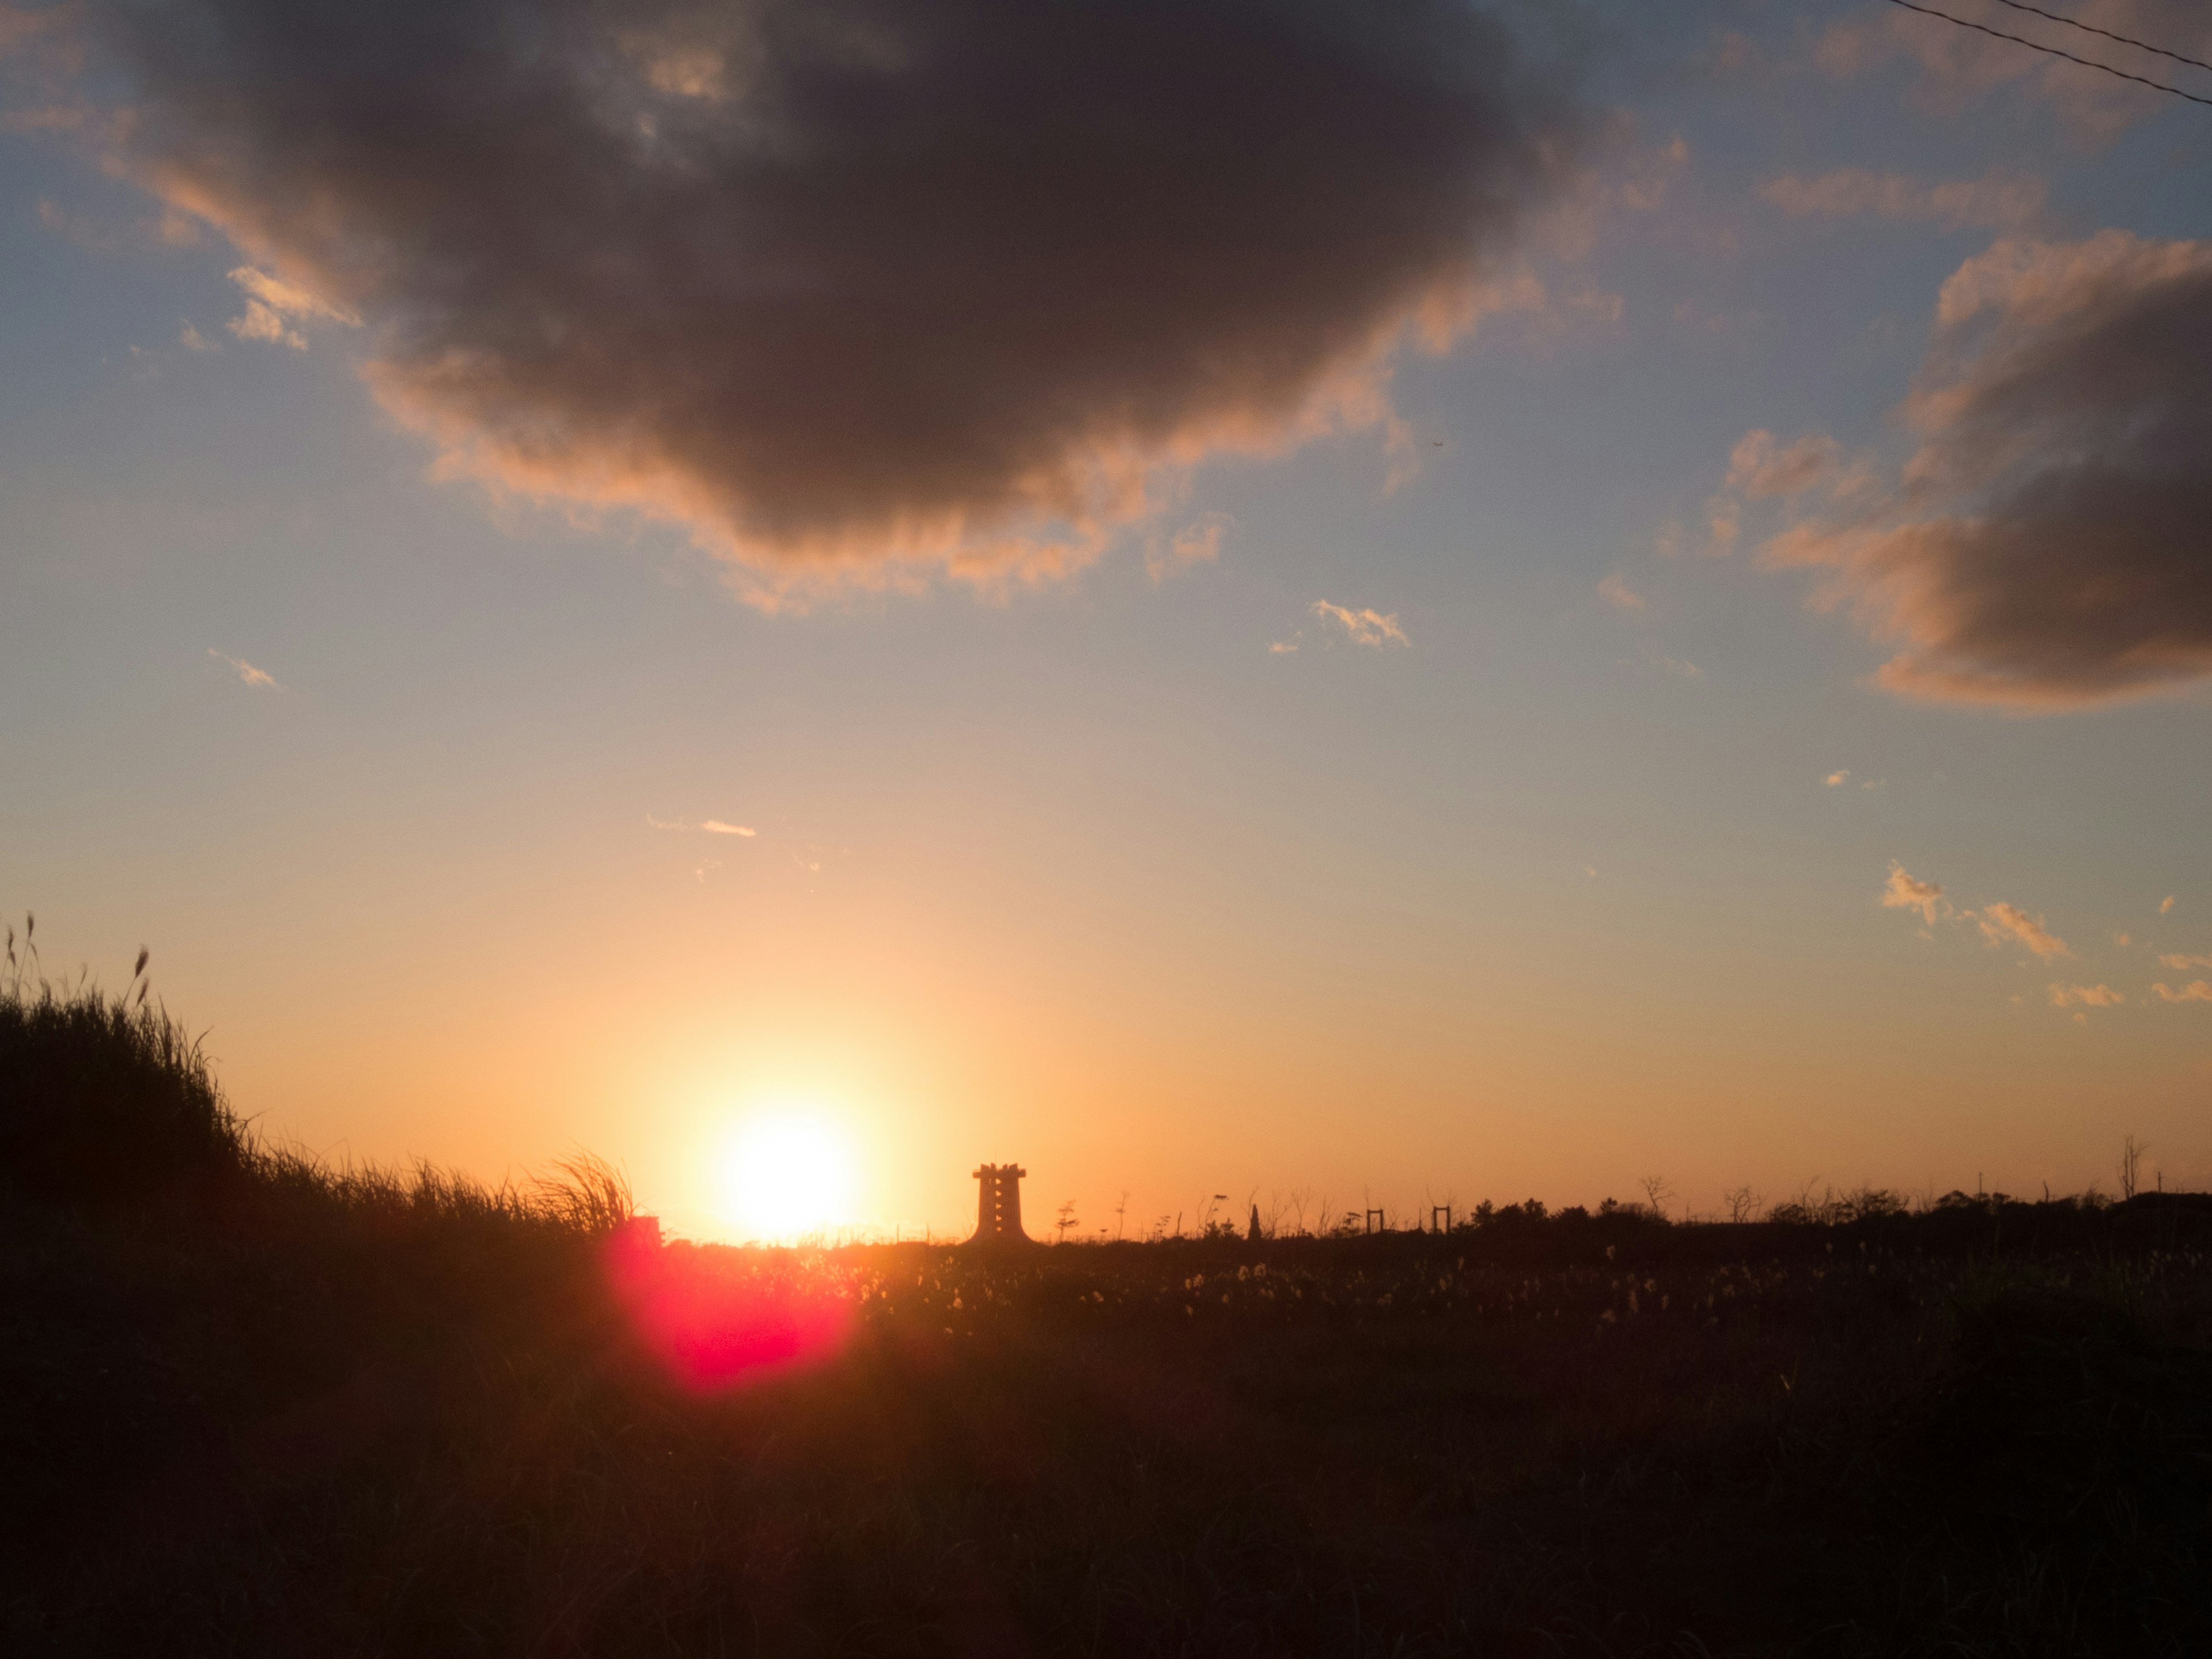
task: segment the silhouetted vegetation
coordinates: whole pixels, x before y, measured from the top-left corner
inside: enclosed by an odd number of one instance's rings
[[[1757,1222],[1670,1224],[1647,1203],[1588,1212],[1486,1206],[1449,1232],[1076,1244],[988,1254],[916,1244],[793,1252],[659,1244],[633,1224],[619,1176],[583,1162],[543,1183],[490,1188],[438,1173],[336,1170],[255,1143],[159,1004],[42,986],[17,974],[0,989],[0,1641],[10,1653],[167,1654],[2185,1654],[2212,1650],[2212,1200],[2150,1193],[2126,1201],[1805,1200]],[[817,1358],[713,1389],[685,1386],[641,1331],[616,1262],[743,1308],[834,1307],[840,1338]]]

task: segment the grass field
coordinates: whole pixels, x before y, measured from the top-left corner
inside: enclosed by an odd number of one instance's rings
[[[1648,1214],[1498,1211],[1449,1234],[1047,1246],[991,1255],[913,1244],[804,1253],[654,1243],[632,1225],[619,1178],[587,1163],[540,1187],[493,1192],[434,1173],[334,1172],[252,1146],[191,1048],[157,1012],[16,983],[0,995],[0,1644],[15,1654],[2183,1654],[2212,1652],[2212,1200],[2152,1194],[2126,1203],[1980,1200],[1733,1224],[1669,1225]]]

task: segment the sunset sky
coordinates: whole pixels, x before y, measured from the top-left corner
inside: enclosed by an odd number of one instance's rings
[[[746,1236],[746,1137],[797,1122],[850,1150],[845,1224],[956,1231],[973,1220],[975,1163],[1018,1158],[1033,1234],[1068,1200],[1085,1234],[1224,1207],[1637,1198],[1654,1174],[1692,1212],[1735,1187],[2106,1188],[2128,1133],[2171,1186],[2212,1177],[2212,109],[1875,0],[1471,8],[1459,0],[660,3],[82,0],[0,15],[0,904],[35,912],[45,965],[123,981],[137,949],[263,1131],[337,1158],[433,1158],[494,1179],[587,1147],[625,1166],[644,1205],[696,1237]],[[1982,0],[1946,9],[2212,99],[2212,71]],[[2212,13],[2196,0],[2056,0],[2045,9],[2212,61]]]

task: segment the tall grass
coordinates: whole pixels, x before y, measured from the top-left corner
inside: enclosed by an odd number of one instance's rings
[[[204,1184],[240,1173],[249,1160],[243,1127],[223,1097],[200,1043],[159,1004],[148,1001],[143,950],[130,987],[116,996],[83,981],[58,984],[38,971],[34,919],[27,917],[22,934],[7,929],[5,972],[0,975],[0,1182],[23,1196],[61,1201],[138,1201],[182,1184]]]
[[[43,974],[35,945],[35,917],[27,916],[21,932],[8,927],[0,986],[0,1194],[58,1205],[134,1207],[158,1200],[204,1200],[264,1213],[273,1206],[386,1229],[420,1224],[490,1224],[596,1236],[630,1219],[635,1206],[625,1176],[606,1161],[582,1152],[556,1162],[550,1173],[493,1185],[419,1161],[405,1170],[331,1163],[257,1134],[223,1096],[202,1042],[150,994],[143,949],[125,991],[112,994],[83,975],[59,981]]]

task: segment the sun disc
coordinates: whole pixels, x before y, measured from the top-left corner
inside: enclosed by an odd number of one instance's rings
[[[854,1197],[854,1161],[849,1144],[834,1123],[811,1113],[789,1112],[760,1115],[745,1124],[732,1139],[723,1165],[725,1206],[728,1218],[754,1237],[790,1240],[851,1220]]]

